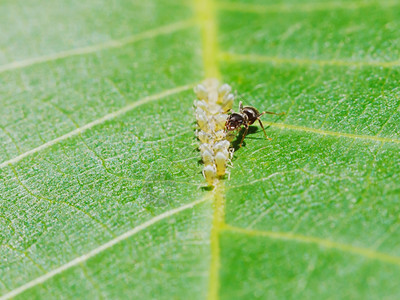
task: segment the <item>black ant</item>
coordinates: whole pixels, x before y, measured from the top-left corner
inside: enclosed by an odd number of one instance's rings
[[[265,114],[282,115],[286,113],[284,112],[280,113],[276,113],[267,111],[260,113],[256,108],[249,106],[243,106],[240,100],[239,107],[239,113],[234,113],[230,114],[226,122],[225,127],[225,131],[230,131],[239,130],[243,126],[245,127],[245,131],[242,137],[239,147],[240,148],[247,133],[250,125],[251,125],[257,120],[258,120],[264,132],[266,139],[273,140],[267,136],[264,127],[260,119],[261,116]]]

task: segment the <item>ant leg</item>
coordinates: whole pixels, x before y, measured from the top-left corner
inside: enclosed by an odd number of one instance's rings
[[[260,124],[260,125],[262,128],[265,136],[267,140],[272,140],[272,138],[269,138],[266,133],[265,129],[260,119],[258,117],[258,120]]]
[[[245,126],[245,131],[243,135],[242,136],[241,142],[240,143],[239,148],[241,148],[242,144],[244,139],[247,134],[248,130],[249,127],[247,126]]]

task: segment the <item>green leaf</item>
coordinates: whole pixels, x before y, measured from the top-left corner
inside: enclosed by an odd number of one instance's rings
[[[395,1],[336,1],[332,2],[298,1],[198,1],[194,3],[175,1],[42,1],[24,2],[17,0],[0,3],[0,83],[0,295],[1,299],[69,298],[210,299],[326,299],[397,299],[400,293],[396,278],[400,276],[399,235],[400,170],[399,160],[400,128],[399,49],[400,9]],[[271,141],[267,141],[258,125],[252,127],[243,147],[235,152],[229,180],[222,180],[214,190],[206,189],[194,134],[193,86],[206,77],[217,77],[233,86],[248,104],[263,110],[287,113],[282,117],[263,115]]]

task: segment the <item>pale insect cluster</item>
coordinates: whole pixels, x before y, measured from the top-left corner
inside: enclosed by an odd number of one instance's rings
[[[218,80],[214,79],[209,79],[198,85],[194,89],[198,99],[194,101],[195,110],[198,127],[196,134],[201,144],[199,147],[204,165],[203,175],[209,185],[214,185],[218,179],[228,173],[227,166],[231,159],[233,154],[233,148],[230,148],[230,142],[234,137],[232,133],[225,132],[224,127],[228,117],[227,113],[232,107],[234,100],[234,96],[231,92],[231,87],[227,84],[220,85]]]

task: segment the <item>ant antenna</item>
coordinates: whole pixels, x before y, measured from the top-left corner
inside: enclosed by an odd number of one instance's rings
[[[286,113],[284,112],[278,113],[266,111],[262,111],[264,112],[260,113],[259,117],[260,117],[265,114],[266,114],[279,115],[277,116],[283,115]]]
[[[240,99],[241,101],[239,103],[239,109],[240,113],[243,113],[243,100],[245,103],[245,100],[242,95],[238,94],[237,95]]]
[[[238,94],[236,90],[235,92],[235,96],[239,97],[241,101],[242,100],[244,102],[246,102],[246,99],[241,95],[243,94]]]

